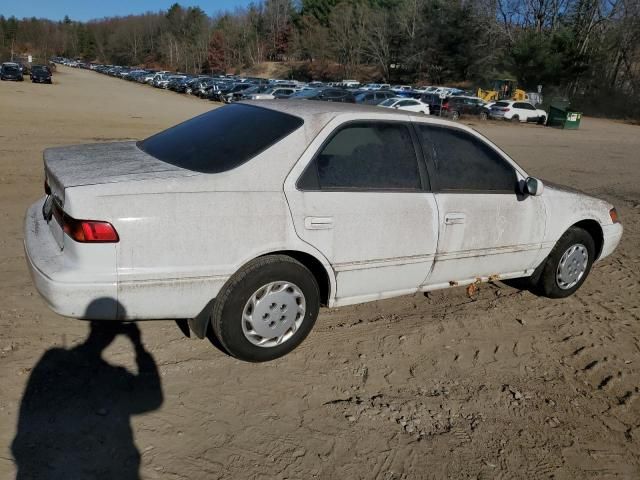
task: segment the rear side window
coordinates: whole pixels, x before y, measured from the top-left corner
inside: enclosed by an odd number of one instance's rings
[[[301,118],[261,107],[239,104],[232,104],[208,112],[161,132],[138,143],[139,149],[167,163],[186,169],[203,173],[217,173],[227,171],[239,166],[299,128],[304,123]]]
[[[420,125],[419,129],[425,151],[431,157],[437,173],[437,185],[439,190],[445,192],[465,191],[495,193],[515,193],[517,178],[514,168],[488,145],[476,137],[458,129]]]
[[[320,150],[298,182],[298,187],[303,190],[349,190],[353,189],[372,190],[418,190],[422,188],[417,157],[409,129],[404,123],[359,123],[350,124],[338,130]]]

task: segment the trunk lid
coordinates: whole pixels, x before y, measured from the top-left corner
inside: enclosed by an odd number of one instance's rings
[[[64,190],[70,187],[157,178],[194,175],[194,172],[164,162],[144,152],[138,148],[135,141],[102,143],[51,148],[44,151],[44,159],[45,175],[52,192],[62,207],[64,204]]]
[[[102,143],[52,148],[45,150],[44,157],[45,178],[52,193],[43,206],[43,214],[47,220],[52,234],[61,250],[64,247],[63,221],[65,201],[65,190],[71,187],[128,181],[193,175],[198,174],[164,162],[144,152],[138,148],[135,141]]]

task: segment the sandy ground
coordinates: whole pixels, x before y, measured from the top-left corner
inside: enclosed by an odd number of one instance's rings
[[[127,468],[140,460],[140,477],[151,479],[283,478],[370,479],[431,478],[640,478],[640,128],[586,117],[578,132],[490,123],[475,125],[532,173],[604,197],[616,205],[627,230],[617,253],[596,266],[581,291],[569,299],[553,301],[501,284],[483,285],[474,301],[461,288],[324,311],[309,338],[293,353],[270,364],[244,364],[223,354],[207,341],[186,338],[173,322],[141,322],[142,343],[137,360],[130,341],[121,335],[104,351],[102,363],[94,369],[79,348],[90,330],[85,322],[62,318],[49,311],[31,284],[22,253],[22,217],[27,206],[42,194],[42,149],[56,145],[143,137],[213,107],[212,103],[109,78],[92,72],[60,69],[53,86],[0,82],[0,478],[12,478],[17,470],[10,447],[17,432],[21,402],[37,406],[41,416],[35,419],[44,437],[29,436],[34,419],[24,418],[20,425],[24,471],[63,473],[59,478],[127,478]],[[154,384],[141,355],[159,370],[159,384]],[[131,401],[118,401],[120,390],[130,394]]]

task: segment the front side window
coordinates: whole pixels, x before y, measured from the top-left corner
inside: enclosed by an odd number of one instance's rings
[[[409,127],[402,123],[363,123],[357,122],[339,129],[320,150],[298,182],[298,187],[303,190],[388,190],[420,190],[422,186],[417,158]]]
[[[515,193],[517,180],[515,169],[494,150],[480,139],[464,131],[453,128],[420,125],[419,130],[425,153],[430,156],[437,174],[437,186],[440,191],[447,192],[459,192],[464,191],[494,193]]]

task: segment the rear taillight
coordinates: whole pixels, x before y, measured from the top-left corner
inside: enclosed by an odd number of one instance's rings
[[[81,220],[75,219],[64,213],[60,207],[54,202],[53,214],[65,233],[75,241],[83,243],[115,243],[119,242],[119,237],[116,230],[109,222],[90,220]]]
[[[503,112],[507,112],[510,111],[510,108],[503,108],[502,110]]]
[[[83,243],[115,243],[119,241],[119,237],[114,227],[108,222],[88,220],[77,220],[65,214],[63,222],[63,230],[75,241]]]
[[[616,208],[613,208],[609,210],[610,217],[613,223],[620,223],[620,221]]]

